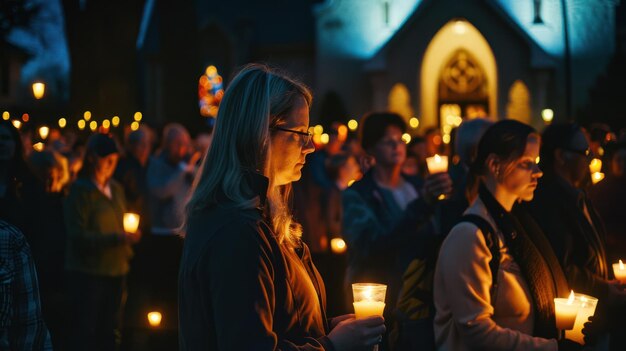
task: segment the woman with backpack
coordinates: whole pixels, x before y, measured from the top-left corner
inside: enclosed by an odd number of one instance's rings
[[[462,219],[451,231],[442,245],[436,267],[434,282],[434,300],[436,311],[434,326],[437,349],[443,350],[578,350],[582,346],[566,339],[557,340],[558,332],[556,328],[553,299],[557,297],[566,297],[568,293],[567,283],[556,258],[544,235],[532,221],[514,208],[515,203],[531,200],[542,173],[537,164],[541,138],[532,127],[513,120],[503,120],[489,127],[479,143],[476,157],[470,171],[470,182],[478,183],[478,193]]]

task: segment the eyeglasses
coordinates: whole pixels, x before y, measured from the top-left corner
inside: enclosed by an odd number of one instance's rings
[[[308,145],[311,140],[313,136],[313,134],[309,132],[304,132],[296,130],[284,128],[276,126],[269,128],[275,130],[276,130],[293,133],[300,135],[302,139],[303,145]]]

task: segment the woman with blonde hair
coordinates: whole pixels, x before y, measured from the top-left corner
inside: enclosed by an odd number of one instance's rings
[[[356,321],[353,315],[342,316],[326,322],[324,284],[312,261],[308,247],[300,240],[301,226],[293,220],[288,203],[292,182],[299,179],[306,156],[315,150],[308,131],[311,94],[301,83],[261,65],[248,65],[235,77],[226,92],[220,106],[213,141],[194,184],[191,197],[186,209],[185,242],[179,277],[180,350],[353,350],[369,347],[377,343],[385,329],[381,316]]]

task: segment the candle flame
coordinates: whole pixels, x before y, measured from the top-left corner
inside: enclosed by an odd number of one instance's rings
[[[437,154],[435,154],[434,159],[435,157],[435,162],[438,163],[442,162],[441,161],[441,157]]]
[[[160,312],[152,311],[154,312],[150,312],[147,314],[147,318],[149,323],[152,327],[158,327],[161,323],[162,318],[162,314]]]
[[[622,260],[619,260],[619,264],[620,270],[625,270],[624,264],[623,264]]]
[[[363,291],[363,296],[366,301],[372,301],[373,299],[372,292],[373,294],[371,286],[369,287]]]
[[[572,289],[567,302],[568,305],[572,305],[575,299],[574,291]]]

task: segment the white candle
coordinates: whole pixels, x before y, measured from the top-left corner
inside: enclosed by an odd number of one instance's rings
[[[356,317],[358,319],[366,318],[372,316],[382,316],[385,306],[384,299],[385,301],[386,290],[387,286],[382,284],[368,283],[357,283],[352,285],[353,289],[354,305]]]
[[[434,154],[436,155],[432,157],[428,157],[426,160],[428,169],[430,174],[440,173],[445,172],[447,172],[448,168],[448,157],[446,156],[439,156],[438,154]]]
[[[613,264],[613,270],[615,277],[615,278],[619,280],[621,284],[626,284],[626,269],[621,259],[619,262]]]
[[[573,328],[578,312],[580,305],[575,302],[575,297],[573,289],[570,294],[569,298],[554,298],[555,308],[556,321],[556,325],[557,329],[562,330],[569,330]]]
[[[358,302],[353,303],[355,311],[356,319],[361,319],[373,316],[382,316],[384,311],[385,304],[384,302],[370,301],[362,301]]]
[[[598,299],[594,297],[582,294],[575,294],[575,303],[580,306],[573,329],[571,330],[566,330],[566,338],[581,344],[584,344],[584,335],[582,334],[582,330],[589,317],[593,316],[598,302]]]
[[[124,213],[123,222],[124,230],[128,233],[136,233],[139,225],[140,216],[136,214],[132,213]]]

